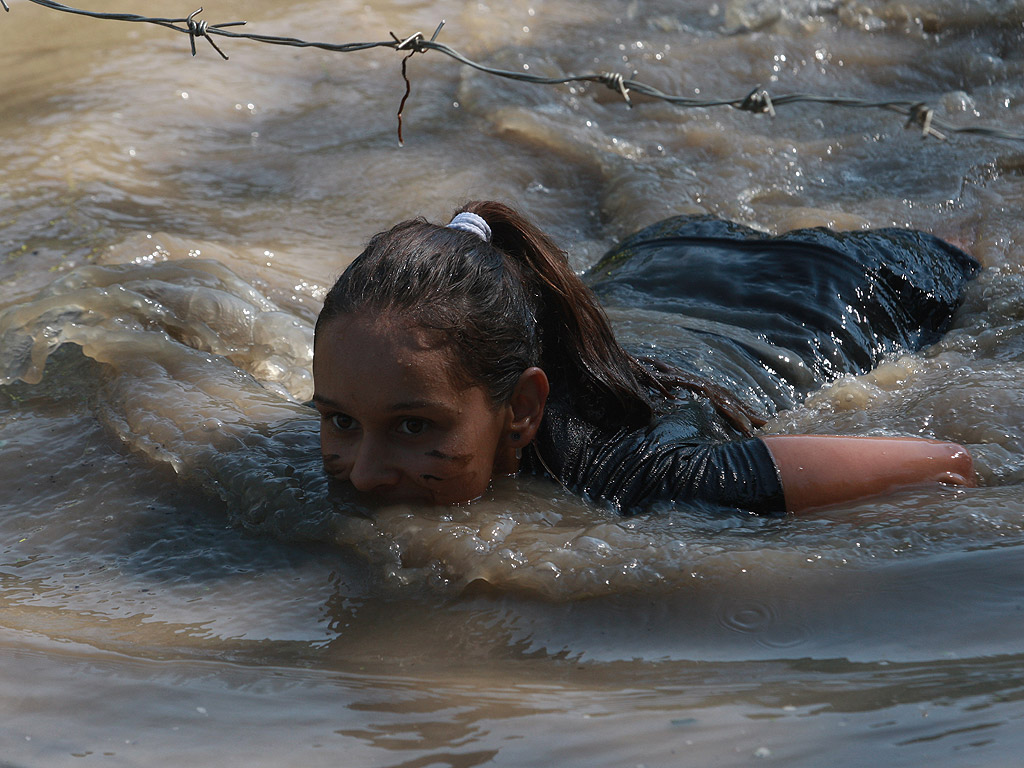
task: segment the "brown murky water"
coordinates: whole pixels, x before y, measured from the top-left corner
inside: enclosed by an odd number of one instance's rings
[[[1015,765],[1024,743],[1024,383],[1024,144],[965,136],[926,142],[894,113],[802,105],[780,108],[775,118],[720,109],[684,110],[637,97],[633,110],[603,86],[544,88],[495,80],[431,53],[412,57],[403,149],[397,148],[395,112],[404,89],[394,51],[337,54],[218,39],[231,61],[221,61],[203,39],[193,60],[185,37],[160,28],[71,17],[14,0],[0,22],[0,558],[0,760],[4,765],[435,766],[708,766]],[[469,509],[361,511],[326,499],[315,450],[317,424],[297,402],[309,394],[310,326],[324,288],[371,234],[410,214],[441,218],[465,198],[490,197],[516,202],[554,234],[582,269],[631,229],[676,212],[710,212],[774,232],[805,225],[920,227],[963,245],[986,264],[950,334],[936,347],[831,386],[769,424],[768,430],[929,435],[968,443],[984,483],[978,490],[911,490],[789,521],[750,520],[683,510],[623,520],[539,482],[507,482]],[[736,98],[753,88],[927,101],[948,121],[1024,128],[1024,7],[998,0],[890,2],[780,0],[449,3],[256,2],[207,4],[209,22],[249,19],[249,31],[341,42],[431,31],[446,18],[441,40],[495,66],[551,73],[617,69],[679,94]],[[664,315],[611,312],[624,337],[670,345],[675,328]],[[170,2],[159,12],[184,16],[195,8]],[[121,0],[102,9],[139,12]]]

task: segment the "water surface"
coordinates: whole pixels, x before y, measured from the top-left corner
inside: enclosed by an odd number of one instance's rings
[[[497,80],[431,53],[412,57],[401,149],[395,116],[404,88],[395,51],[339,54],[221,39],[225,62],[201,39],[193,59],[185,36],[155,27],[75,18],[17,0],[0,19],[0,577],[0,740],[4,762],[17,766],[210,764],[247,766],[702,765],[984,765],[1013,765],[1024,743],[1024,590],[1024,434],[1023,145],[971,136],[927,141],[894,113],[807,105],[780,107],[775,118],[723,109],[685,110],[635,96],[632,110],[603,85],[542,87]],[[316,456],[317,422],[300,402],[309,395],[310,329],[325,288],[372,234],[409,215],[442,219],[466,198],[513,201],[552,233],[582,270],[630,230],[675,213],[714,213],[773,233],[799,226],[909,226],[933,232],[968,249],[986,265],[944,341],[860,377],[839,380],[767,425],[771,432],[922,435],[965,442],[976,456],[981,488],[911,489],[781,522],[681,508],[625,520],[539,481],[499,482],[488,498],[466,508],[368,510],[327,494]],[[795,0],[448,3],[255,2],[206,4],[210,23],[247,18],[250,31],[340,42],[429,33],[445,18],[441,40],[490,65],[554,74],[616,70],[682,95],[740,98],[753,88],[929,102],[946,121],[1018,129],[1024,104],[1024,10],[998,0],[824,3]],[[634,342],[670,346],[675,330],[669,317],[611,310],[620,334]],[[195,8],[169,3],[160,12],[184,16]],[[121,0],[103,9],[139,12]]]

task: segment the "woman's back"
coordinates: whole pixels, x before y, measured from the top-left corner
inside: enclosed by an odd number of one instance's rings
[[[970,255],[933,236],[911,230],[889,229],[837,233],[823,228],[798,230],[775,237],[713,217],[675,217],[642,229],[612,250],[587,274],[587,282],[606,306],[638,308],[673,313],[706,336],[720,336],[743,348],[746,355],[785,383],[778,390],[798,399],[841,374],[865,372],[899,350],[915,350],[936,340],[949,326],[966,284],[981,267]],[[785,359],[794,352],[810,376]],[[792,402],[769,393],[779,407],[792,406]]]

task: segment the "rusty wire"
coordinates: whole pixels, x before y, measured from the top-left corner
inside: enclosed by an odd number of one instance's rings
[[[184,18],[165,18],[81,10],[52,0],[27,0],[51,10],[99,19],[154,24],[188,35],[192,56],[196,55],[196,38],[205,38],[224,60],[229,58],[212,38],[217,36],[283,46],[314,48],[335,52],[352,52],[380,48],[388,48],[404,53],[401,72],[406,88],[397,113],[399,145],[402,145],[402,117],[405,104],[412,90],[405,66],[412,55],[435,51],[483,73],[501,78],[540,85],[558,85],[589,82],[603,85],[620,94],[628,105],[633,106],[629,93],[639,94],[683,108],[704,108],[725,107],[775,117],[777,108],[798,103],[811,103],[843,108],[880,109],[898,113],[906,118],[905,127],[921,129],[922,138],[945,140],[948,134],[966,134],[1024,143],[1024,134],[987,126],[954,125],[937,117],[933,108],[922,100],[867,100],[858,98],[800,93],[773,95],[759,85],[741,98],[701,99],[666,93],[652,86],[614,72],[546,77],[523,71],[504,70],[479,63],[436,39],[445,22],[441,22],[429,40],[420,32],[402,38],[390,32],[391,39],[374,42],[332,43],[309,41],[295,38],[234,31],[229,28],[245,26],[245,20],[212,24],[196,18],[204,11],[201,7]],[[8,0],[0,0],[0,6],[9,12]]]

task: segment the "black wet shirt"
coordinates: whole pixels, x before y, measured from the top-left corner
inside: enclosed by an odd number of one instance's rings
[[[655,313],[683,329],[672,348],[658,343],[657,357],[726,387],[770,413],[791,406],[824,383],[842,374],[865,372],[898,350],[914,350],[937,339],[950,323],[967,283],[980,269],[975,259],[932,235],[897,229],[835,233],[820,227],[773,236],[710,217],[676,217],[648,227],[623,241],[592,269],[586,278],[606,307],[630,314]],[[667,413],[647,428],[604,429],[579,416],[567,394],[553,394],[535,442],[524,456],[524,470],[547,473],[571,491],[612,503],[627,514],[661,502],[701,503],[767,514],[783,514],[785,506],[779,474],[763,441],[755,438],[740,439],[703,399],[687,396],[667,405]]]
[[[763,514],[780,515],[785,512],[783,492],[776,468],[764,443],[759,438],[712,441],[707,435],[693,434],[690,419],[680,413],[662,417],[647,429],[624,428],[603,430],[576,416],[559,404],[555,403],[546,410],[540,433],[525,458],[537,463],[567,488],[591,499],[610,502],[627,515],[657,502],[709,503]]]

